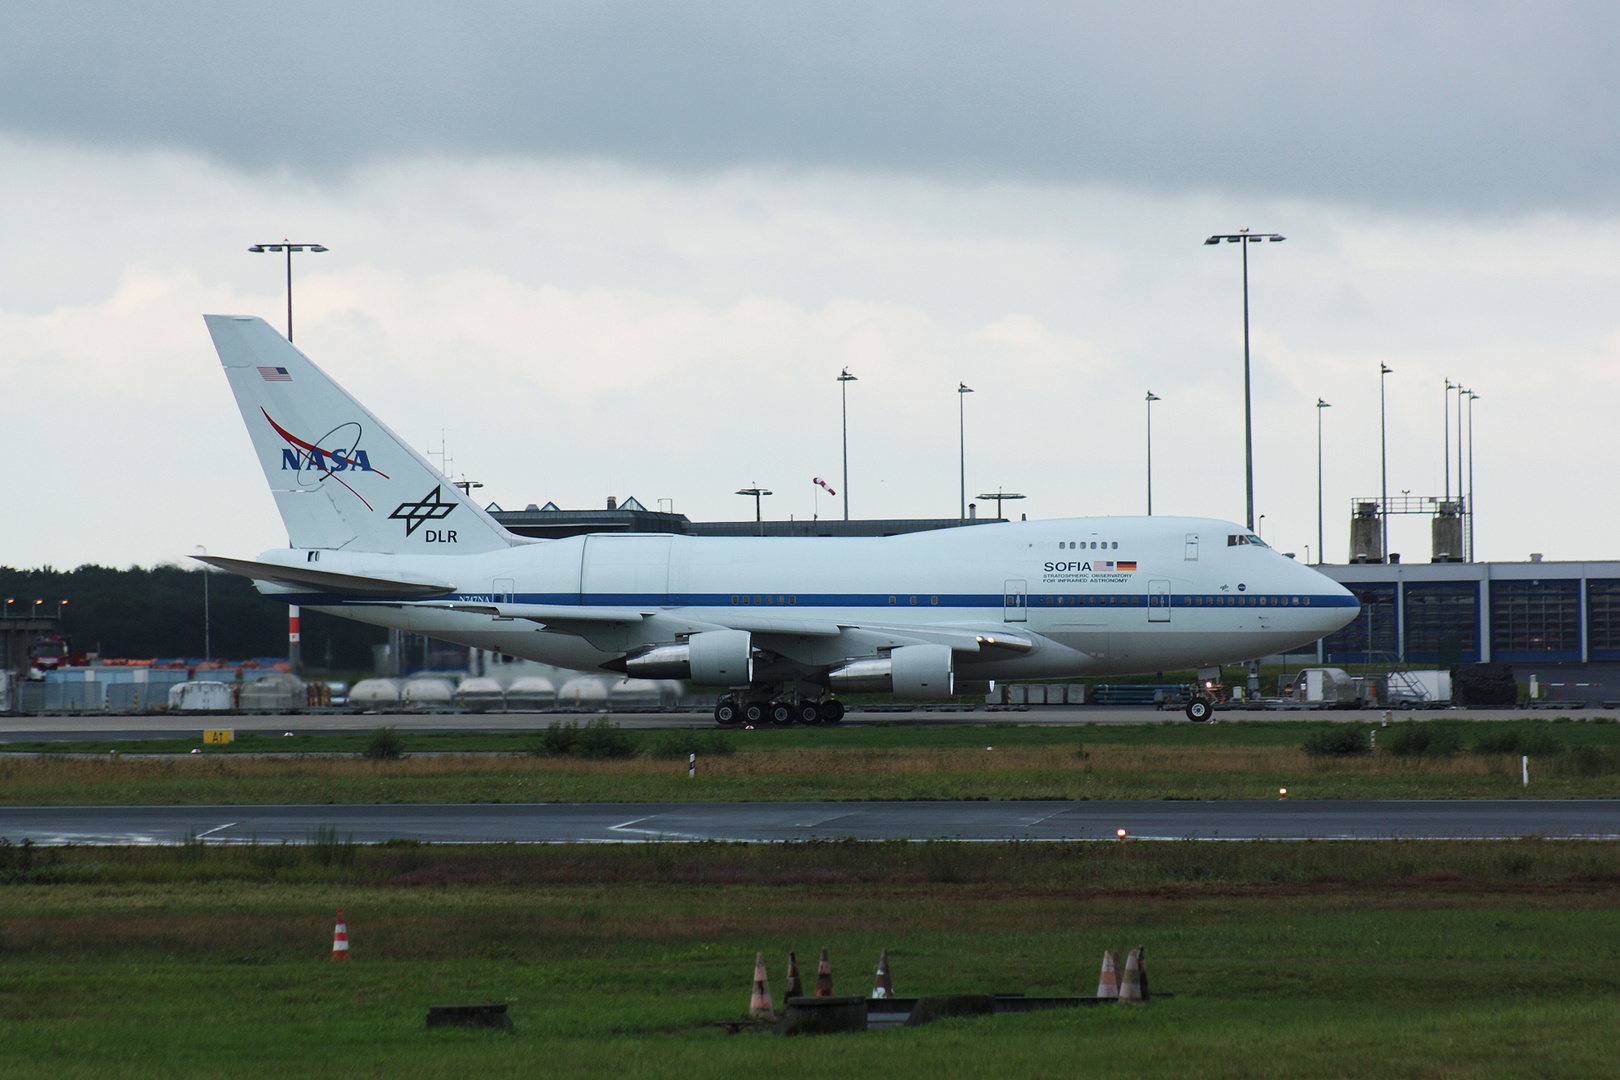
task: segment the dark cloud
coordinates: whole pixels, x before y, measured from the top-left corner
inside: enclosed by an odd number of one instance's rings
[[[1615,207],[1620,159],[1620,7],[1612,4],[976,3],[129,4],[10,5],[0,17],[0,131],[99,144],[193,149],[239,166],[328,174],[380,158],[427,153],[586,155],[678,170],[750,165],[821,166],[1335,200],[1368,206],[1482,213]]]

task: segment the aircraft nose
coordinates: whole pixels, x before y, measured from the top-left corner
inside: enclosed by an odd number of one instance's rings
[[[1319,572],[1312,571],[1318,579],[1318,584],[1326,604],[1323,622],[1325,634],[1335,632],[1355,620],[1360,614],[1360,603],[1355,594],[1339,583]]]

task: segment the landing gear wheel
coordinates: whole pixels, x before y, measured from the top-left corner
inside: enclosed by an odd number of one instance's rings
[[[836,700],[829,700],[821,703],[818,707],[821,722],[825,724],[836,724],[842,720],[845,710],[841,702]]]
[[[722,726],[736,726],[742,722],[742,717],[736,702],[728,700],[722,700],[715,708],[714,717],[717,723]]]
[[[774,702],[769,707],[769,714],[772,725],[779,727],[791,727],[794,721],[794,710],[787,702]]]
[[[808,725],[819,725],[822,721],[820,707],[816,702],[804,701],[797,704],[795,711],[795,718],[801,723]]]
[[[765,720],[766,712],[766,707],[763,703],[752,702],[742,706],[742,714],[747,723],[751,725],[757,725]]]
[[[1213,705],[1209,698],[1195,697],[1186,706],[1186,714],[1189,720],[1195,722],[1204,722],[1210,720],[1213,712]]]

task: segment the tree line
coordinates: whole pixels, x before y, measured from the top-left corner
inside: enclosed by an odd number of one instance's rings
[[[79,651],[95,652],[104,658],[202,658],[205,654],[205,576],[211,655],[216,659],[284,658],[287,652],[287,605],[262,596],[248,579],[229,573],[165,565],[121,570],[87,563],[71,571],[0,567],[0,600],[13,599],[5,614],[20,615],[34,612],[37,599],[39,612],[54,615],[63,600],[61,628]],[[373,644],[387,641],[387,630],[303,609],[301,620],[302,652],[305,669],[371,670]]]

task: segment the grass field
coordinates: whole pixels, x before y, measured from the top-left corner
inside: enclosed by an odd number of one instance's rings
[[[1267,798],[1286,786],[1291,798],[1609,798],[1620,785],[1620,725],[1539,721],[1453,724],[1464,746],[1509,735],[1537,741],[1528,788],[1521,783],[1519,754],[1494,752],[1396,754],[1387,749],[1402,725],[1386,728],[1378,752],[1340,757],[1311,756],[1300,745],[1315,732],[1345,730],[1346,724],[1319,721],[1053,727],[989,726],[930,728],[884,726],[823,730],[623,732],[633,758],[596,759],[528,753],[542,738],[530,733],[399,735],[407,754],[402,760],[364,761],[365,735],[242,738],[233,751],[175,755],[25,754],[0,758],[0,803],[18,805],[254,803],[540,802],[820,799],[1054,799]],[[688,779],[684,744],[695,739],[699,748],[698,776]],[[728,752],[713,753],[716,738]]]
[[[1128,844],[1042,845],[870,844],[486,847],[80,849],[7,855],[9,884],[0,886],[0,1076],[81,1077],[805,1076],[810,1077],[1591,1077],[1611,1075],[1620,1056],[1620,857],[1612,844],[1523,840],[1503,843]],[[889,948],[898,992],[1091,993],[1102,950],[1146,946],[1154,990],[1175,994],[1147,1005],[945,1022],[921,1029],[794,1040],[718,1033],[712,1022],[745,1015],[755,951],[765,951],[778,1004],[787,949],[805,961],[827,946],[840,992],[866,992],[878,949]],[[507,1000],[516,1026],[511,1034],[424,1029],[428,1005]],[[354,959],[344,966],[327,961],[336,907],[346,908]]]

